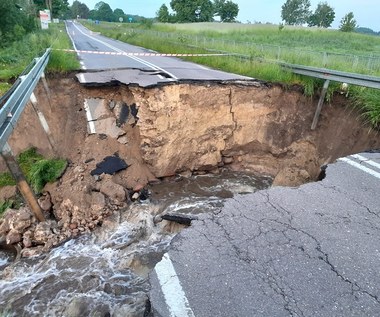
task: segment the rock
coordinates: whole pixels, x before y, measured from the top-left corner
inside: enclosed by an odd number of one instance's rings
[[[132,196],[132,198],[131,196],[132,201],[136,201],[139,197],[141,195],[137,192],[135,192]]]
[[[38,202],[40,206],[43,211],[48,212],[50,211],[52,207],[51,196],[49,192],[44,192],[41,197],[38,198]]]
[[[124,202],[126,199],[126,193],[123,187],[124,186],[119,185],[115,183],[109,178],[108,179],[104,179],[103,182],[100,187],[100,192],[107,196],[112,200],[116,202]]]
[[[5,201],[10,199],[11,198],[16,196],[17,194],[17,186],[5,186],[0,188],[0,201]]]
[[[78,175],[84,172],[86,169],[85,167],[79,165],[75,167],[74,170],[74,174]]]
[[[59,207],[54,209],[54,214],[55,218],[59,221],[62,220],[62,223],[69,222],[72,215],[73,209],[74,211],[74,206],[71,200],[70,199],[67,199],[63,200]]]
[[[30,248],[32,246],[32,242],[33,234],[31,231],[28,231],[24,233],[23,238],[23,242],[24,248]]]
[[[64,312],[63,316],[71,317],[88,316],[90,315],[89,307],[90,307],[89,303],[87,303],[85,298],[83,298],[77,297],[79,298],[74,298],[68,305]]]
[[[286,167],[281,170],[276,176],[273,182],[273,186],[286,186],[295,187],[305,183],[305,182],[310,181],[310,177],[309,173],[305,170],[297,167]]]
[[[26,207],[22,207],[15,213],[14,214],[10,220],[9,218],[9,228],[17,231],[21,233],[32,224],[32,215],[28,208]]]
[[[223,157],[223,160],[224,164],[229,164],[233,163],[234,159],[233,157]]]
[[[22,239],[22,238],[21,234],[17,231],[13,229],[11,229],[7,235],[6,238],[6,243],[8,244],[12,244],[20,242]]]
[[[37,224],[34,234],[34,241],[40,244],[45,244],[51,237],[52,233],[51,228],[51,224],[48,222],[41,222]]]
[[[124,144],[124,145],[128,144],[128,138],[126,136],[122,136],[117,139],[119,143]]]
[[[42,247],[43,246],[38,246],[36,247],[24,249],[21,252],[21,256],[24,257],[32,257],[40,255],[43,252]]]
[[[77,228],[78,227],[77,223],[71,223],[69,226],[70,229],[73,230]]]
[[[91,213],[94,214],[100,214],[100,210],[101,211],[105,208],[106,204],[105,196],[102,193],[98,192],[92,192],[91,195],[91,199],[92,203],[91,208]]]
[[[0,225],[0,236],[4,235],[10,230],[9,225],[9,221],[8,221],[4,219]]]

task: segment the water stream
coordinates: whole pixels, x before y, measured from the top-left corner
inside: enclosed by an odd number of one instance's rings
[[[217,211],[222,207],[223,201],[238,193],[249,193],[269,187],[271,183],[271,178],[229,172],[223,174],[171,179],[150,187],[151,195],[148,200],[134,203],[124,210],[118,212],[105,220],[102,225],[91,234],[71,240],[42,256],[12,262],[12,253],[0,253],[0,296],[0,316],[63,316],[68,317],[91,316],[113,316],[117,317],[136,316],[149,316],[150,305],[148,297],[149,285],[148,274],[169,248],[171,239],[185,227],[169,221],[155,222],[157,215],[171,213],[195,216],[200,213]]]

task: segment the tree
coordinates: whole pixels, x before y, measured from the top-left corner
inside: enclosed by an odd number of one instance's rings
[[[120,22],[120,20],[118,19],[122,18],[124,22],[127,22],[128,17],[126,15],[122,9],[118,8],[113,11],[113,15],[115,20],[115,22]]]
[[[161,22],[166,23],[170,21],[170,16],[168,8],[164,3],[157,12],[156,15],[159,22]]]
[[[69,5],[68,0],[53,0],[52,3],[52,17],[57,17],[55,18],[63,17],[69,9]]]
[[[71,7],[71,10],[72,18],[77,18],[78,15],[80,18],[87,19],[89,16],[90,11],[86,4],[82,3],[78,1],[74,1]]]
[[[214,10],[215,14],[220,16],[222,22],[234,22],[239,12],[239,5],[229,0],[228,1],[224,0],[214,0]]]
[[[315,26],[327,28],[330,27],[333,22],[335,18],[335,13],[334,9],[327,4],[327,2],[320,2],[317,7],[315,11],[309,18],[308,25],[311,26]]]
[[[175,18],[176,22],[207,22],[213,20],[214,9],[213,4],[210,0],[171,0],[170,4],[172,9],[175,13]]]
[[[340,24],[339,30],[343,32],[353,32],[358,25],[357,24],[355,18],[354,20],[354,16],[353,12],[350,12],[344,16],[341,21]]]
[[[307,22],[309,18],[310,14],[310,10],[309,9],[311,5],[309,0],[288,0],[283,4],[281,14],[282,19],[286,24],[291,25],[301,25]]]
[[[115,20],[113,12],[110,6],[106,3],[102,1],[100,2],[98,2],[95,6],[95,15],[96,19],[110,22]]]
[[[35,11],[32,11],[32,14],[28,14],[24,7],[17,4],[17,6],[13,0],[0,0],[0,10],[1,14],[0,25],[0,47],[4,47],[9,43],[20,39],[28,32],[32,31],[36,28],[36,24],[34,22],[35,15]]]

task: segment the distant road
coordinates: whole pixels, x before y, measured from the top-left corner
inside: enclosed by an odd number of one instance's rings
[[[146,57],[130,56],[101,55],[85,53],[78,53],[83,70],[111,70],[113,76],[116,74],[118,80],[127,83],[132,81],[136,81],[136,73],[130,72],[125,72],[125,69],[136,69],[149,72],[156,72],[157,76],[156,81],[161,82],[189,80],[215,80],[219,81],[242,80],[252,80],[252,78],[247,77],[211,69],[204,66],[189,62],[183,61],[177,58],[157,56]],[[124,53],[151,53],[152,51],[111,39],[96,33],[92,32],[75,21],[67,21],[66,24],[67,31],[73,43],[75,50],[84,51]],[[105,75],[97,79],[94,75],[85,77],[81,76],[85,83],[89,80],[96,82],[107,81],[109,76]],[[146,78],[142,80],[143,87],[145,82]],[[219,59],[225,57],[215,57]],[[151,78],[148,81],[150,84]]]

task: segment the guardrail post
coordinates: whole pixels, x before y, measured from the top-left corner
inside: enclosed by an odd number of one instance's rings
[[[327,91],[330,81],[331,80],[326,80],[323,86],[323,87],[319,101],[317,107],[312,124],[311,129],[311,130],[315,130],[315,129],[317,125],[318,121],[322,108]]]
[[[40,222],[45,221],[45,218],[36,198],[32,190],[26,180],[7,142],[1,150],[1,154],[9,170],[15,179],[17,184],[18,189],[28,205],[35,216]]]
[[[43,113],[39,110],[36,96],[32,92],[30,99],[31,104],[33,108],[39,119],[41,125],[48,139],[49,144],[55,155],[56,153],[56,151],[55,142],[51,133],[49,126],[45,117]]]

